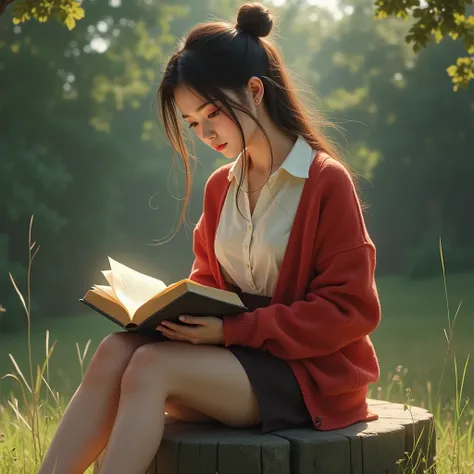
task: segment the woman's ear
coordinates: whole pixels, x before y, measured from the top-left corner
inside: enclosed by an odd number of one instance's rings
[[[260,104],[262,102],[264,94],[264,87],[263,83],[260,78],[256,77],[257,76],[252,76],[248,82],[248,88],[250,92],[251,101],[256,105]]]

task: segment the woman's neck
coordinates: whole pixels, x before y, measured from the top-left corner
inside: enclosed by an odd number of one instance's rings
[[[257,117],[267,134],[273,151],[273,163],[269,146],[266,138],[262,131],[258,127],[254,136],[247,147],[247,153],[249,157],[249,170],[259,174],[270,175],[279,168],[289,154],[294,145],[295,140],[290,137],[275,126],[266,114],[264,117]]]

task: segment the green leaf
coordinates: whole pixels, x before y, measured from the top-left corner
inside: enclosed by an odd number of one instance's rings
[[[402,18],[400,19],[406,20],[410,17],[409,16],[407,12],[403,10],[400,10],[396,15],[397,18]]]
[[[76,25],[76,22],[73,16],[69,15],[68,14],[64,22],[64,23],[67,27],[70,30],[74,29]]]
[[[443,38],[443,35],[440,29],[434,31],[434,37],[437,44],[439,44]]]
[[[75,20],[79,20],[85,17],[85,12],[83,8],[81,7],[77,7],[72,10],[72,15]]]
[[[447,72],[449,76],[454,77],[456,75],[457,71],[457,67],[456,65],[452,65],[446,69]]]

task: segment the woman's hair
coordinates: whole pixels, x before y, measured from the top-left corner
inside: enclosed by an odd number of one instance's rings
[[[246,106],[247,102],[245,92],[249,79],[254,76],[259,77],[264,86],[263,103],[273,122],[289,136],[295,139],[299,136],[303,137],[313,149],[321,150],[337,160],[343,162],[336,148],[320,128],[332,124],[322,119],[315,111],[309,112],[298,97],[286,71],[281,56],[272,42],[265,38],[272,30],[273,20],[269,10],[259,3],[248,3],[240,7],[235,25],[227,22],[209,22],[195,25],[181,41],[176,52],[172,55],[167,64],[158,91],[161,115],[166,133],[174,149],[181,155],[184,164],[186,184],[184,202],[179,222],[176,231],[185,220],[191,189],[191,169],[189,155],[184,142],[182,126],[178,117],[174,95],[177,85],[185,85],[213,104],[218,101],[222,104],[225,113],[234,120],[240,131],[243,144],[243,158],[247,160],[244,133],[232,108],[239,110],[252,118],[264,134],[269,145],[273,162],[273,155],[270,142],[262,126]],[[226,90],[232,91],[242,101],[243,106],[227,95]],[[244,181],[241,175],[239,190]]]

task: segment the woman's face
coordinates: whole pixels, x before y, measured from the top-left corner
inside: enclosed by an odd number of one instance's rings
[[[206,101],[195,92],[187,86],[181,85],[176,88],[174,96],[176,104],[188,127],[193,129],[199,139],[226,157],[232,159],[239,155],[242,151],[243,145],[239,129],[233,119],[226,114],[224,108],[221,109]],[[257,126],[253,120],[245,114],[237,109],[233,109],[243,129],[245,138],[246,145],[248,146],[254,136]],[[235,94],[227,92],[228,96],[241,103]],[[255,115],[255,109],[251,104],[251,112]]]

